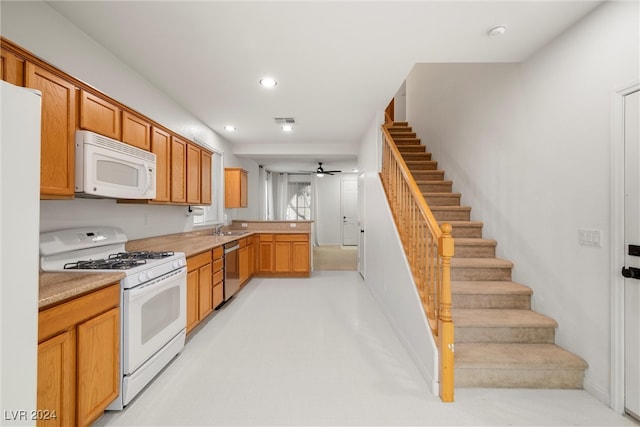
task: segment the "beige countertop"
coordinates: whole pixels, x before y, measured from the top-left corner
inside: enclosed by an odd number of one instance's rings
[[[40,273],[39,288],[39,308],[41,309],[61,302],[96,290],[120,281],[126,275],[122,272],[104,273],[73,273],[58,272],[54,273]]]
[[[223,245],[223,244],[255,234],[264,233],[291,234],[309,234],[311,230],[305,227],[297,228],[280,228],[283,222],[264,222],[252,221],[251,231],[241,228],[234,222],[235,227],[227,228],[226,231],[246,231],[240,236],[218,236],[212,235],[214,229],[208,229],[135,240],[126,243],[126,250],[131,251],[146,250],[184,252],[187,258]],[[81,273],[75,272],[69,273],[62,272],[58,273],[40,273],[39,308],[41,309],[98,289],[118,281],[125,277],[125,273],[120,272],[108,273]],[[261,225],[258,230],[257,223]],[[270,227],[271,223],[276,227]]]

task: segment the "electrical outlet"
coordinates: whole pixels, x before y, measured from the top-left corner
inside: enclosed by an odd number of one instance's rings
[[[241,223],[241,227],[246,228],[248,227],[248,224],[246,223]]]
[[[601,231],[599,230],[579,229],[579,244],[585,246],[592,246],[601,247]]]
[[[297,224],[293,223],[290,223],[290,227],[293,228],[297,227]]]

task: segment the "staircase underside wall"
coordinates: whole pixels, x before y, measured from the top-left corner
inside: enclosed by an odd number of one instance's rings
[[[438,358],[437,349],[427,322],[401,243],[397,234],[393,218],[389,209],[381,182],[377,175],[367,180],[366,187],[366,284],[388,319],[393,328],[435,395],[439,394],[438,375]]]

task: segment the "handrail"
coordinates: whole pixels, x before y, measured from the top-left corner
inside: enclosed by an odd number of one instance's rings
[[[439,357],[439,373],[440,397],[443,402],[452,402],[454,391],[454,327],[451,315],[451,293],[450,266],[454,251],[454,242],[451,234],[452,228],[450,224],[439,225],[425,200],[423,195],[409,170],[388,129],[394,125],[392,121],[382,125],[383,139],[383,161],[380,175],[421,300],[431,330],[438,347]]]

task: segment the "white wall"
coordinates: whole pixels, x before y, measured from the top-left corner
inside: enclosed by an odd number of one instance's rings
[[[238,158],[232,154],[229,143],[160,91],[148,81],[74,26],[43,2],[1,2],[1,29],[2,35],[67,73],[87,83],[192,141],[202,142],[204,146],[224,153],[225,167],[243,167],[249,171],[249,208],[226,210],[229,220],[236,218],[258,219],[257,197],[258,165],[251,160]],[[42,201],[40,216],[42,232],[64,227],[94,224],[104,224],[120,226],[130,239],[191,230],[193,221],[185,215],[186,207],[164,206],[129,206],[116,203],[110,200],[74,200],[70,201]]]
[[[611,110],[613,93],[619,88],[639,79],[638,2],[607,2],[522,64],[421,64],[416,66],[407,79],[407,118],[454,184],[454,191],[462,191],[462,203],[473,206],[472,217],[485,223],[484,236],[498,240],[498,254],[515,262],[514,280],[533,287],[533,308],[558,320],[556,342],[584,358],[589,364],[584,383],[586,389],[606,403],[609,398],[610,351],[609,245]],[[578,229],[602,230],[602,248],[578,245]]]
[[[437,349],[434,342],[400,241],[395,226],[378,173],[379,173],[381,137],[380,126],[383,122],[383,116],[381,112],[372,122],[370,128],[361,141],[358,167],[364,174],[364,195],[365,263],[365,282],[375,298],[426,381],[430,386],[434,394],[438,393]]]

